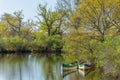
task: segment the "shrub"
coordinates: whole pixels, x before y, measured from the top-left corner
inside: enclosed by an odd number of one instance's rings
[[[35,39],[31,42],[31,46],[33,50],[44,50],[48,45],[48,37],[45,35],[41,35],[41,36],[35,38],[37,39]]]
[[[49,48],[50,46],[52,50],[61,50],[63,46],[63,44],[62,37],[59,35],[54,35],[49,37],[49,43],[48,41]]]
[[[6,49],[10,51],[25,51],[30,49],[29,44],[30,46],[29,41],[25,40],[27,39],[21,38],[19,36],[15,36],[15,37],[8,38],[4,38],[4,39],[6,43],[7,44]]]
[[[1,37],[0,40],[0,52],[4,50],[5,50],[5,43],[3,39]]]

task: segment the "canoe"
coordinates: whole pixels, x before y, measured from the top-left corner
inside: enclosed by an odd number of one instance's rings
[[[91,65],[85,63],[79,64],[79,68],[78,66],[79,70],[83,71],[87,71],[87,70],[91,69]]]
[[[91,67],[91,65],[84,63],[80,64],[79,65],[79,73],[83,75],[84,77],[89,71],[90,73]]]
[[[91,65],[90,65],[86,63],[78,63],[80,64],[76,63],[74,64],[62,64],[62,72],[63,76],[65,76],[69,74],[73,73],[77,71],[83,76],[84,76],[91,71]]]
[[[77,64],[62,64],[62,68],[63,70],[67,70],[80,69],[82,71],[87,71],[87,70],[91,69],[91,65],[90,65],[86,63],[79,63],[81,64],[75,63]]]
[[[78,69],[79,65],[77,64],[62,64],[62,70],[66,71]]]

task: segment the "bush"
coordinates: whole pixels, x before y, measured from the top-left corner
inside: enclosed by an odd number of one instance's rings
[[[0,40],[0,52],[4,50],[5,50],[5,43],[3,39],[1,37]]]
[[[9,38],[4,38],[4,40],[7,45],[6,44],[6,49],[9,51],[23,51],[30,50],[30,45],[29,41],[28,41],[25,39],[18,37],[20,36],[17,36]]]
[[[48,37],[46,35],[42,35],[38,37],[35,38],[37,39],[35,39],[31,42],[31,46],[33,50],[39,50],[37,51],[42,50],[44,50],[48,45]]]
[[[120,75],[120,71],[119,73],[120,69],[120,36],[115,36],[117,37],[106,37],[104,42],[102,43],[100,43],[96,44],[96,45],[93,56],[95,59],[95,63],[97,68],[102,68],[104,72],[104,74],[106,74],[111,75],[115,77],[115,75]]]
[[[63,46],[63,44],[62,37],[59,35],[52,35],[54,36],[50,36],[49,39],[48,45],[50,46],[52,50],[61,50]]]
[[[49,36],[49,37],[46,35],[40,35],[39,37],[35,37],[37,38],[33,40],[31,46],[32,44],[32,49],[35,50],[42,51],[40,50],[49,51],[53,51],[62,49],[63,44],[61,36],[57,35]]]

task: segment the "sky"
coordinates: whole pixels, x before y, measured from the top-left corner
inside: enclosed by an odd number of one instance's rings
[[[25,20],[29,19],[33,19],[34,21],[36,14],[37,16],[37,8],[38,4],[42,4],[47,3],[48,4],[48,8],[54,9],[52,8],[54,8],[56,4],[56,0],[0,0],[0,15],[1,17],[4,13],[8,13],[13,14],[13,12],[20,10],[23,10],[24,18]]]

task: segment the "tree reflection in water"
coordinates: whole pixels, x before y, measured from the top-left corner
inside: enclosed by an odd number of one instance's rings
[[[38,54],[24,55],[10,54],[6,54],[8,55],[0,55],[0,80],[113,80],[115,79],[109,76],[107,77],[106,75],[108,74],[104,75],[99,71],[98,70],[92,71],[84,77],[82,76],[77,72],[75,72],[66,76],[63,78],[61,74],[61,64],[64,62],[63,57],[59,56],[54,55],[56,54],[47,55],[43,54],[45,55]]]
[[[54,55],[44,55],[36,54],[28,55],[24,55],[8,54],[6,55],[0,56],[0,80],[2,79],[3,80],[62,80],[61,74],[60,67],[62,61],[62,57]]]
[[[46,55],[45,54],[42,66],[43,72],[45,79],[46,80],[62,80],[61,76],[61,72],[60,74],[61,71],[60,72],[61,67],[61,60],[60,62],[61,58],[60,60],[61,57],[60,56]]]

